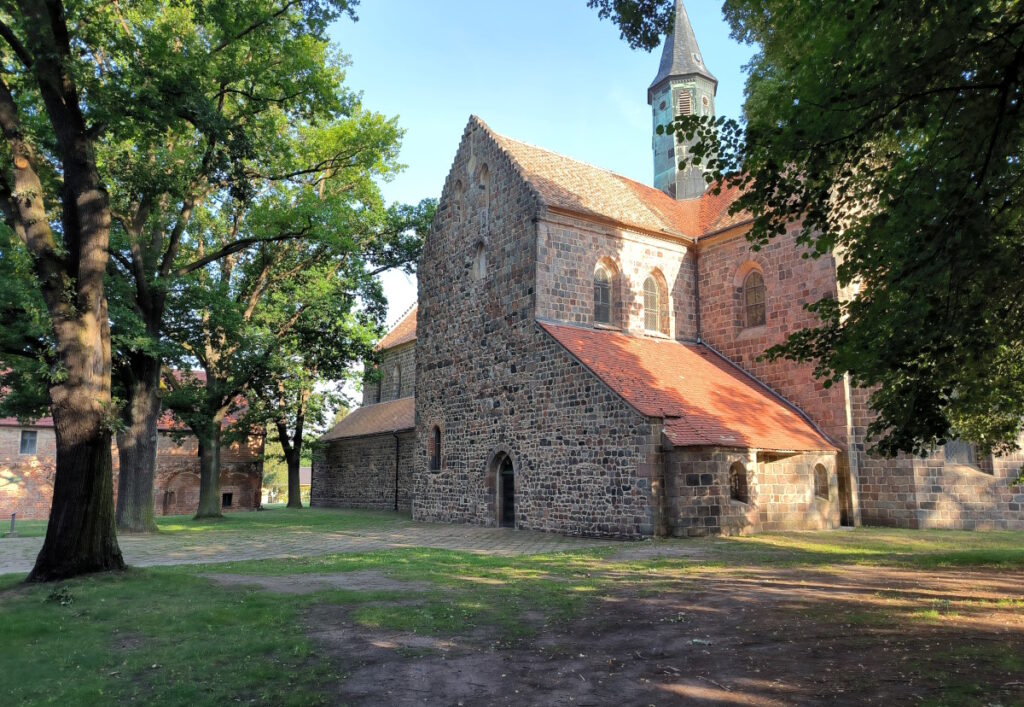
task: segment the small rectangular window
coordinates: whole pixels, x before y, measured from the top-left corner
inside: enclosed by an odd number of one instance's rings
[[[222,493],[222,506],[226,508],[232,507],[233,503],[233,493]]]
[[[955,439],[947,442],[944,448],[944,458],[947,463],[976,467],[978,466],[978,457],[977,446],[969,442],[959,439]]]
[[[21,430],[20,447],[19,453],[22,455],[35,455],[37,452],[37,431]]]

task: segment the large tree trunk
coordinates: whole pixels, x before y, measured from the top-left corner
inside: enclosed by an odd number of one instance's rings
[[[219,419],[197,431],[199,440],[200,478],[200,492],[199,505],[195,519],[222,517],[221,508],[220,475],[221,427]]]
[[[298,453],[293,452],[287,455],[288,479],[288,499],[287,507],[300,509],[303,508],[301,497],[300,476],[300,465],[301,461]]]
[[[129,398],[125,412],[126,426],[117,434],[118,452],[120,465],[116,512],[117,530],[140,533],[157,532],[154,516],[154,484],[158,443],[158,424],[160,413],[159,385],[160,375],[160,361],[152,357],[140,354],[131,361],[131,379],[128,389]]]
[[[279,419],[276,423],[279,438],[285,457],[288,470],[288,499],[287,508],[303,508],[301,497],[300,478],[300,473],[303,427],[304,423],[304,416],[301,412],[298,416],[294,440],[290,437],[285,419]]]

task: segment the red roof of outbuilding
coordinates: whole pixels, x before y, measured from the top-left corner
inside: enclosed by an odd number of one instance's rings
[[[416,332],[417,312],[418,307],[414,305],[382,339],[378,343],[375,348],[380,351],[392,348],[413,341],[417,338]]]
[[[360,407],[350,413],[320,439],[325,441],[401,431],[411,429],[415,426],[415,397],[408,397],[401,399]]]
[[[676,447],[701,446],[745,447],[773,451],[832,451],[836,448],[794,408],[748,375],[706,346],[539,321],[540,326],[642,415],[664,419],[664,435]]]

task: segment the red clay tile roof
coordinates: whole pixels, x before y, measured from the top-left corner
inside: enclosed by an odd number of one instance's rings
[[[676,200],[657,189],[606,170],[494,133],[477,117],[478,122],[510,158],[522,176],[535,190],[547,206],[614,221],[623,225],[657,233],[668,232],[696,238],[720,228],[719,223],[730,219],[738,223],[746,219],[744,215],[728,217],[728,208],[738,195],[735,191],[727,190],[716,196],[708,192],[698,199]]]
[[[382,339],[377,344],[374,350],[381,351],[392,348],[416,340],[417,336],[416,332],[417,312],[418,307],[414,305]]]
[[[677,447],[700,446],[746,447],[772,451],[832,451],[836,448],[793,408],[706,346],[544,322],[539,325],[640,413],[650,417],[664,418],[664,434]]]
[[[358,408],[341,420],[335,427],[322,437],[322,441],[356,437],[414,429],[415,423],[415,397],[409,397]]]

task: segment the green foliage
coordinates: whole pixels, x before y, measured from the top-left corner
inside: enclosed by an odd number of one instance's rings
[[[633,49],[639,48],[650,51],[658,46],[661,37],[674,21],[675,0],[587,0],[587,7],[598,9],[598,14],[601,19],[610,19],[620,27],[622,38],[626,40]]]
[[[766,356],[814,362],[816,374],[831,386],[849,373],[854,385],[873,391],[869,402],[878,415],[869,428],[875,450],[883,454],[924,453],[954,437],[975,441],[986,451],[1004,452],[1016,448],[1024,420],[1024,278],[1020,278],[1020,253],[1024,251],[1024,119],[1024,6],[1015,0],[912,2],[853,0],[834,12],[823,12],[819,2],[781,0],[727,0],[724,10],[737,38],[760,48],[749,68],[744,122],[703,117],[682,117],[665,129],[695,144],[686,160],[705,167],[716,189],[741,189],[733,212],[746,211],[754,219],[749,239],[756,249],[783,233],[796,231],[808,257],[835,256],[838,266],[841,300],[824,299],[810,307],[822,319],[819,327],[798,332]]]

